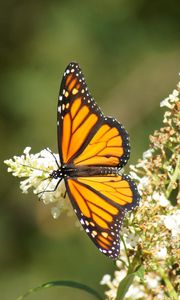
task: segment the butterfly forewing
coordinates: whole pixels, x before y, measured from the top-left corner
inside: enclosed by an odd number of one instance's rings
[[[126,164],[130,154],[129,138],[127,132],[119,122],[114,119],[109,117],[105,117],[91,96],[89,92],[82,72],[77,63],[72,63],[66,68],[60,90],[58,105],[58,139],[59,151],[62,164],[70,165],[73,164],[78,166],[83,165],[90,165],[113,166],[121,167]]]

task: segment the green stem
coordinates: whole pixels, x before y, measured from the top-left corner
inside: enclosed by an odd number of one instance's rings
[[[37,293],[36,292],[45,288],[57,287],[58,286],[63,287],[61,286],[68,287],[69,287],[86,291],[88,293],[96,297],[96,299],[101,300],[103,300],[103,298],[99,295],[97,291],[88,286],[87,285],[72,281],[62,280],[60,281],[56,281],[48,282],[29,290],[23,295],[17,298],[17,300],[25,300],[23,299],[33,293]]]
[[[166,272],[160,267],[159,267],[157,271],[163,280],[166,286],[167,290],[168,293],[171,300],[178,300],[178,297],[176,291],[175,291],[173,286],[170,281]]]
[[[120,260],[124,266],[128,269],[128,265],[127,264],[123,259],[119,258],[118,257],[119,262]]]
[[[128,261],[128,265],[132,264],[131,263],[129,258],[127,249],[124,239],[122,235],[120,235],[120,239],[122,240],[124,247],[126,255]]]
[[[177,164],[174,172],[171,178],[171,180],[167,188],[166,192],[166,196],[168,199],[174,187],[175,182],[176,182],[180,172],[180,155],[179,155],[177,160]]]
[[[130,274],[136,272],[139,267],[140,267],[142,262],[141,261],[140,256],[140,252],[137,250],[135,255],[133,259],[129,265],[128,271],[127,274]]]

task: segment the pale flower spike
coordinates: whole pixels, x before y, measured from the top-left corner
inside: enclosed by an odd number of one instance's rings
[[[116,262],[117,269],[114,273],[114,277],[108,274],[104,275],[100,283],[107,286],[107,291],[105,291],[105,300],[111,300],[120,299],[117,296],[120,291],[120,285],[128,274],[135,272],[138,265],[144,268],[145,274],[143,280],[137,274],[123,299],[127,300],[131,300],[135,299],[140,300],[162,300],[171,299],[176,300],[180,299],[180,268],[179,264],[180,260],[180,193],[179,186],[180,170],[180,98],[179,100],[180,82],[177,88],[166,99],[161,102],[160,106],[169,109],[165,112],[163,122],[164,126],[160,130],[156,130],[150,138],[150,148],[143,153],[142,157],[136,165],[129,166],[131,170],[130,175],[136,182],[141,196],[140,207],[126,215],[121,233],[122,238],[121,245],[120,260]]]
[[[54,190],[58,181],[50,177],[51,172],[57,169],[58,167],[54,158],[53,155],[55,156],[59,164],[59,155],[53,154],[47,149],[42,150],[40,153],[34,154],[30,153],[32,147],[26,147],[23,152],[23,155],[19,156],[14,156],[13,159],[5,160],[5,162],[8,166],[8,172],[12,172],[12,175],[21,178],[27,178],[20,181],[20,188],[22,191],[22,193],[28,193],[29,189],[32,189],[34,194],[38,194],[37,195],[41,201],[42,200],[44,204],[51,204],[51,212],[54,219],[58,218],[61,212],[65,210],[72,211],[71,205],[65,196],[65,188],[64,181],[61,181],[56,190]]]
[[[143,268],[145,275],[136,275],[133,280],[123,299],[127,300],[131,300],[135,299],[140,300],[160,300],[171,299],[176,300],[180,299],[178,295],[180,288],[179,264],[180,258],[180,193],[179,189],[180,169],[180,101],[179,97],[180,83],[177,88],[166,99],[161,102],[160,106],[169,109],[164,113],[163,127],[156,131],[150,137],[150,147],[142,156],[136,165],[130,166],[130,175],[138,185],[138,189],[141,195],[141,199],[139,207],[125,215],[124,223],[121,229],[120,242],[120,256],[116,263],[117,270],[114,273],[114,277],[108,274],[104,275],[100,283],[108,287],[105,293],[105,300],[115,300],[120,292],[119,287],[127,275],[134,274],[139,267]],[[35,154],[30,153],[31,147],[26,147],[22,156],[14,156],[14,158],[4,161],[8,166],[8,172],[12,172],[14,176],[24,179],[20,182],[20,187],[23,193],[27,193],[31,188],[45,204],[52,204],[51,208],[51,212],[54,218],[58,218],[61,212],[65,210],[68,211],[68,215],[73,215],[73,210],[69,201],[65,195],[65,186],[63,180],[55,191],[53,191],[58,181],[49,176],[53,170],[57,170],[58,167],[52,153],[48,150],[43,150],[39,153]],[[54,154],[59,164],[59,156]]]

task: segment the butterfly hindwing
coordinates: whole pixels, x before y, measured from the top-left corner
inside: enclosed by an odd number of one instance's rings
[[[90,94],[87,87],[82,71],[77,63],[70,63],[65,71],[60,90],[58,105],[58,142],[61,164],[70,165],[89,165],[114,166],[121,167],[126,164],[130,154],[129,136],[123,126],[116,120],[109,117],[105,117]]]
[[[139,196],[135,185],[127,175],[111,176],[70,178],[65,180],[67,192],[80,222],[88,235],[101,252],[114,259],[118,257],[120,248],[119,241],[119,232],[124,217],[124,213],[128,210],[130,210],[138,204],[139,200]]]

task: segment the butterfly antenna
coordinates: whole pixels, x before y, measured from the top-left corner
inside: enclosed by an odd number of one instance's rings
[[[49,152],[53,157],[55,161],[58,168],[59,170],[60,168],[60,166],[57,160],[55,155],[54,154],[49,148],[45,148],[45,150]]]
[[[41,172],[49,173],[45,170],[33,167],[28,165],[22,164],[20,162],[20,165],[26,167],[30,168],[34,170],[43,171]]]

